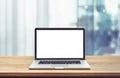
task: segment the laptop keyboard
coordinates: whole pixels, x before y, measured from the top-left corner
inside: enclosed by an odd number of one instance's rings
[[[42,60],[38,63],[41,64],[80,64],[80,61],[75,60],[77,61],[73,60],[75,61],[58,61],[60,60],[55,61],[51,60],[53,61],[47,60]]]

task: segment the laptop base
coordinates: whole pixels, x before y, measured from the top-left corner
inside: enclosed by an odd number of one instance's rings
[[[80,60],[81,64],[39,64],[39,61],[41,60],[34,60],[30,66],[29,67],[30,70],[40,70],[45,69],[43,70],[47,69],[45,70],[54,69],[52,70],[57,69],[67,69],[65,70],[70,69],[71,69],[74,70],[72,69],[77,70],[83,69],[86,70],[84,69],[89,70],[90,69],[90,65],[88,64],[86,60]]]

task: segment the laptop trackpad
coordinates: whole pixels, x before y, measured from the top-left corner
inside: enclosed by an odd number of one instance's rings
[[[59,69],[63,69],[69,65],[65,64],[54,64],[50,66],[54,67],[52,68]]]

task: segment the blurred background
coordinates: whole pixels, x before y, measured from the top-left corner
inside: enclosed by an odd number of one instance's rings
[[[16,55],[20,56],[27,55],[25,56],[34,55],[34,28],[37,27],[77,27],[81,28],[81,27],[86,29],[86,48],[85,50],[87,55],[120,55],[120,5],[120,0],[0,0],[0,56],[12,56]]]

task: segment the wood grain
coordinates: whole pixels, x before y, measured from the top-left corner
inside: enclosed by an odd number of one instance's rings
[[[92,76],[120,76],[120,56],[87,56],[86,58],[91,67],[91,70],[29,70],[29,68],[28,68],[30,64],[31,64],[34,59],[32,56],[0,56],[0,76],[89,76],[87,77]]]

